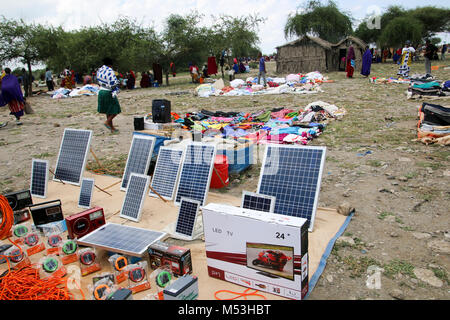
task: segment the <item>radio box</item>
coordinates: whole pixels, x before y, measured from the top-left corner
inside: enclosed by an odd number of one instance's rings
[[[306,219],[247,209],[221,204],[211,203],[202,208],[207,262],[209,276],[265,292],[297,300],[303,299],[308,291],[308,223]]]
[[[162,241],[157,241],[149,246],[148,250],[150,266],[151,269],[154,270],[166,264],[170,265],[172,271],[175,276],[181,276],[192,273],[192,262],[190,249],[174,245],[172,245]]]

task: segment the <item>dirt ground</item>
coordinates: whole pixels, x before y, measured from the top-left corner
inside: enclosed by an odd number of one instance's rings
[[[344,73],[333,72],[325,75],[336,82],[321,85],[324,92],[310,95],[289,95],[197,98],[193,94],[195,86],[185,74],[170,79],[170,86],[122,91],[118,96],[123,112],[114,120],[121,133],[113,135],[103,126],[104,116],[97,113],[97,99],[94,95],[56,100],[45,94],[28,98],[36,114],[23,116],[23,126],[17,126],[7,108],[0,108],[0,121],[9,121],[8,125],[0,130],[0,194],[29,188],[32,158],[47,159],[54,170],[63,130],[67,127],[93,130],[94,134],[91,147],[103,165],[115,170],[123,169],[129,149],[133,130],[133,115],[146,115],[151,110],[152,99],[171,99],[172,111],[179,113],[202,110],[251,111],[281,107],[298,109],[318,99],[347,109],[347,114],[342,120],[331,122],[323,134],[310,144],[328,147],[319,202],[319,206],[336,208],[345,202],[357,210],[343,236],[335,245],[323,273],[309,299],[449,299],[450,243],[449,209],[450,205],[450,150],[448,146],[426,145],[416,141],[417,109],[422,101],[446,105],[450,104],[449,97],[433,100],[406,100],[407,84],[372,84],[356,71],[354,79],[346,79]],[[231,186],[219,191],[240,195],[243,190],[256,191],[260,165],[254,165],[248,170],[232,180]],[[372,64],[372,76],[388,77],[396,75],[397,67],[393,64]],[[440,80],[450,80],[450,70],[440,69],[432,73]],[[411,74],[425,72],[423,61],[412,64]],[[268,76],[275,76],[275,63],[270,61]],[[448,60],[432,63],[436,65],[450,64]],[[95,164],[90,154],[89,165]]]

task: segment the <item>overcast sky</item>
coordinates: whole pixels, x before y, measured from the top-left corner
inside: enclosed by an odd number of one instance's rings
[[[26,0],[0,0],[0,14],[9,19],[22,19],[26,21],[61,26],[66,30],[78,29],[83,26],[94,26],[104,22],[113,22],[120,16],[134,17],[144,26],[152,26],[160,32],[165,19],[172,13],[185,14],[193,10],[205,15],[205,23],[209,24],[211,15],[225,14],[239,16],[258,13],[262,17],[267,19],[265,23],[259,27],[260,47],[265,54],[275,52],[275,47],[287,42],[291,39],[285,39],[283,31],[289,13],[295,13],[299,6],[305,4],[306,0],[299,1],[291,0],[178,0],[84,0],[71,1],[37,0],[32,1]],[[394,3],[407,8],[412,8],[429,5],[442,6],[445,1],[439,0],[401,0],[397,1],[379,0],[375,1],[361,0],[335,0],[339,8],[348,13],[357,21],[378,10],[381,12]],[[447,33],[442,40],[449,41],[450,37]]]

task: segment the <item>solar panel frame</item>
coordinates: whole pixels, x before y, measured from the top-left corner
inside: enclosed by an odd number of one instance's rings
[[[136,257],[141,257],[146,253],[149,246],[153,243],[164,238],[167,234],[164,232],[113,223],[108,222],[103,226],[78,239],[77,240],[77,244],[106,250]]]
[[[48,197],[47,196],[48,183],[49,173],[49,160],[35,159],[33,157],[32,161],[30,185],[30,194],[35,197],[44,198]],[[45,165],[45,172],[44,183],[43,190],[44,188],[43,194],[34,193],[35,188],[32,186],[34,186],[36,181],[35,180],[36,176],[35,167],[34,165],[40,163],[46,164]]]
[[[92,138],[92,130],[77,129],[69,128],[65,128],[64,131],[59,150],[56,164],[55,173],[54,178],[53,176],[53,181],[59,181],[57,182],[63,181],[63,182],[79,186],[81,181],[82,176],[86,166],[88,154]],[[67,180],[60,176],[57,176],[58,172],[58,168],[60,167],[60,161],[62,161],[62,150],[64,146],[64,142],[66,137],[71,133],[77,133],[75,132],[82,133],[80,132],[89,133],[89,137],[88,139],[83,157],[83,162],[80,168],[80,172],[78,173],[78,177],[75,181]]]
[[[241,204],[241,208],[243,208],[255,210],[260,211],[273,213],[274,211],[275,206],[276,198],[275,196],[271,196],[257,193],[244,190],[242,196]],[[245,204],[245,197],[248,196],[255,197],[261,199],[266,199],[270,200],[270,204],[269,211],[262,210],[256,209],[258,208],[246,207]]]
[[[123,201],[121,210],[119,216],[139,223],[141,217],[142,211],[148,188],[149,184],[149,176],[142,174],[131,173],[130,177],[125,196]],[[129,205],[137,206],[136,205],[133,200],[137,200],[132,198],[134,196],[133,192],[135,187],[140,187],[134,184],[137,183],[142,183],[142,180],[138,181],[135,179],[144,179],[144,188],[141,194],[137,196],[140,196],[139,205],[137,208],[138,210],[136,214],[136,217],[128,215],[124,211],[128,210]]]
[[[95,183],[94,179],[92,178],[83,178],[81,182],[79,198],[78,203],[78,207],[89,209],[91,206],[93,191]],[[84,190],[83,189],[85,185],[84,181],[91,183],[90,190],[88,195],[89,201],[88,205],[83,204],[81,203],[83,194],[83,191],[86,193],[86,190]]]
[[[182,166],[183,158],[185,150],[179,149],[162,146],[159,149],[158,156],[155,167],[151,182],[152,188],[156,190],[165,200],[171,201],[174,197]],[[171,195],[163,194],[166,193],[162,190],[158,190],[158,186],[153,183],[158,183],[158,180],[161,175],[165,173],[162,172],[160,175],[161,170],[166,169],[165,165],[161,163],[164,159],[163,160],[162,154],[169,151],[180,153],[179,162],[177,163],[177,167],[175,180],[173,180],[173,185]],[[153,197],[158,197],[157,193],[156,195],[150,188],[149,195]]]
[[[183,157],[182,166],[179,179],[177,185],[177,189],[175,193],[175,197],[174,201],[175,205],[179,205],[182,197],[185,197],[194,200],[200,201],[202,207],[206,204],[207,197],[210,187],[211,179],[214,165],[214,161],[216,156],[217,150],[216,145],[199,142],[190,142],[186,147]],[[179,197],[181,183],[182,183],[184,169],[186,164],[186,160],[189,154],[188,150],[191,146],[192,148],[199,147],[212,148],[212,153],[209,166],[208,167],[208,175],[203,194],[201,202],[199,199],[194,199],[185,194],[180,194]],[[204,153],[202,151],[202,161],[204,157]]]
[[[182,199],[181,197],[180,205],[178,213],[177,220],[175,225],[174,234],[178,236],[187,240],[192,240],[194,236],[194,234],[195,226],[197,221],[199,210],[200,209],[201,205],[200,201],[195,200],[183,197]],[[182,212],[183,208],[186,209],[190,209],[183,206],[185,204],[196,205],[194,216],[194,218],[192,222],[192,228],[190,234],[188,234],[182,233],[177,231],[180,224],[183,223],[180,219],[180,217],[182,218],[186,218],[183,216],[184,212]],[[189,212],[190,215],[193,212]],[[187,217],[191,219],[193,218],[191,217]]]
[[[122,191],[126,191],[128,182],[130,176],[132,172],[139,174],[147,174],[150,164],[155,144],[156,138],[153,136],[141,133],[136,133],[136,131],[133,135],[125,167],[124,172],[122,176],[122,181],[120,189]],[[132,153],[134,145],[138,139],[147,140],[151,140],[152,142],[150,149],[148,153],[146,161],[145,168],[143,168],[142,172],[130,171],[134,168],[130,168],[130,164],[133,160],[134,155]]]
[[[311,213],[311,218],[307,217],[298,215],[292,215],[299,217],[307,219],[309,223],[308,231],[311,232],[313,231],[315,216],[317,209],[317,205],[319,197],[321,183],[324,164],[325,163],[326,147],[322,146],[314,146],[292,145],[284,145],[268,144],[265,151],[263,160],[259,179],[258,184],[257,192],[261,194],[266,194],[261,192],[261,188],[262,182],[264,178],[266,170],[266,166],[269,149],[284,149],[288,150],[290,149],[294,150],[296,149],[304,151],[309,150],[315,150],[321,152],[320,163],[318,170],[317,178],[317,182],[315,187],[314,200]],[[280,212],[278,207],[282,205],[282,200],[274,194],[270,194],[276,196],[276,202],[274,212],[278,214],[282,214],[289,215],[282,212]],[[285,195],[285,191],[283,191],[283,195]]]

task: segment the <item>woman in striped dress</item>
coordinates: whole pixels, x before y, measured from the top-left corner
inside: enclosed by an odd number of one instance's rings
[[[412,56],[416,50],[410,45],[410,41],[406,41],[405,47],[402,50],[402,52],[400,66],[398,71],[398,75],[403,78],[407,78],[409,77],[410,67],[412,60]]]
[[[5,76],[1,80],[1,100],[4,104],[8,104],[10,110],[10,114],[15,116],[17,125],[22,125],[20,118],[24,115],[24,111],[25,101],[18,79],[12,74],[10,68],[5,68]]]

